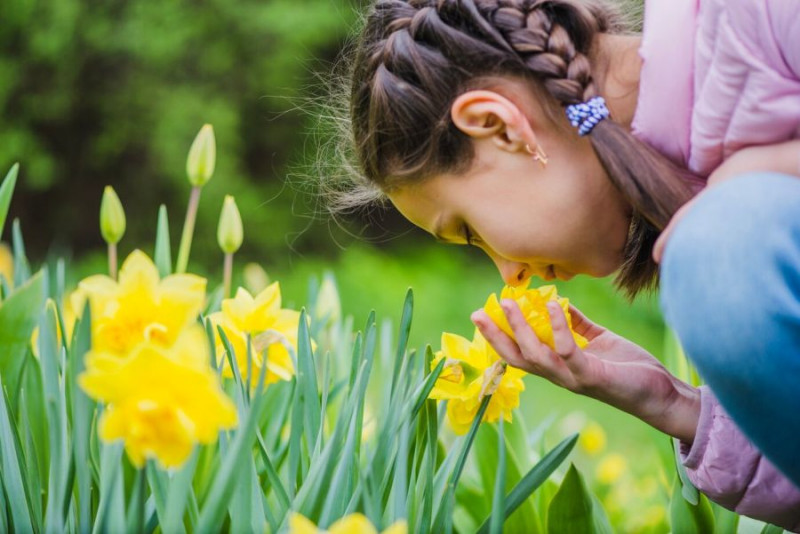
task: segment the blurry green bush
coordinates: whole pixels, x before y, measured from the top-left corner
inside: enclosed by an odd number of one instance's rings
[[[0,168],[8,169],[14,161],[21,161],[24,173],[11,214],[29,230],[29,254],[39,259],[53,243],[78,254],[100,246],[95,214],[104,185],[110,183],[129,206],[141,207],[142,212],[129,214],[128,240],[136,247],[152,241],[159,203],[183,206],[184,156],[197,130],[204,123],[214,123],[221,155],[207,202],[225,192],[235,194],[251,229],[246,247],[259,257],[286,246],[285,240],[307,224],[295,217],[291,189],[274,201],[284,188],[286,165],[303,150],[304,113],[290,111],[301,106],[306,87],[315,82],[314,72],[330,70],[324,62],[335,58],[356,16],[357,0],[306,0],[300,5],[292,0],[169,2],[134,0],[101,2],[4,0],[0,5]],[[299,248],[332,249],[327,227],[318,232],[304,232],[296,244]],[[197,231],[211,233],[215,229],[218,207],[202,209]],[[193,257],[207,264],[214,253],[213,239],[198,244]]]

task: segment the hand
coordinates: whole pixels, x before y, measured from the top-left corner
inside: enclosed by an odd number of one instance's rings
[[[504,299],[501,304],[517,341],[502,332],[482,309],[473,313],[472,320],[501,357],[512,366],[542,377],[568,390],[594,398],[634,415],[663,432],[689,443],[693,442],[700,410],[700,391],[672,376],[658,360],[642,348],[591,322],[574,307],[570,306],[573,329],[590,341],[584,350],[578,348],[570,331],[563,311],[554,301],[547,305],[554,333],[555,351],[540,341],[532,329],[526,322],[517,304],[512,300]]]

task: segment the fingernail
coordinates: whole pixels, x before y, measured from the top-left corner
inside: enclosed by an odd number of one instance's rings
[[[547,302],[546,305],[548,309],[549,313],[553,314],[556,313],[559,308],[559,307],[558,303],[554,302]]]
[[[500,303],[502,309],[506,312],[510,312],[512,309],[512,301],[511,301],[507,299],[503,299]]]

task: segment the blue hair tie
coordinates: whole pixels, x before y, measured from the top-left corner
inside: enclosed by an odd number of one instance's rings
[[[609,111],[606,105],[604,98],[600,96],[597,96],[584,103],[570,105],[566,107],[566,114],[572,126],[578,128],[579,136],[584,136],[590,133],[599,122],[609,117]]]

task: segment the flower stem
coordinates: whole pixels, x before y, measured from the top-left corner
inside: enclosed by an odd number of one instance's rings
[[[176,268],[176,273],[185,273],[187,268],[198,207],[201,188],[195,185],[192,189],[187,209],[186,217],[180,244]]]
[[[230,298],[233,264],[233,253],[226,253],[224,258],[223,289],[223,298]]]
[[[118,264],[117,251],[117,247],[116,243],[109,243],[108,247],[109,274],[112,279],[117,280],[117,268]]]

